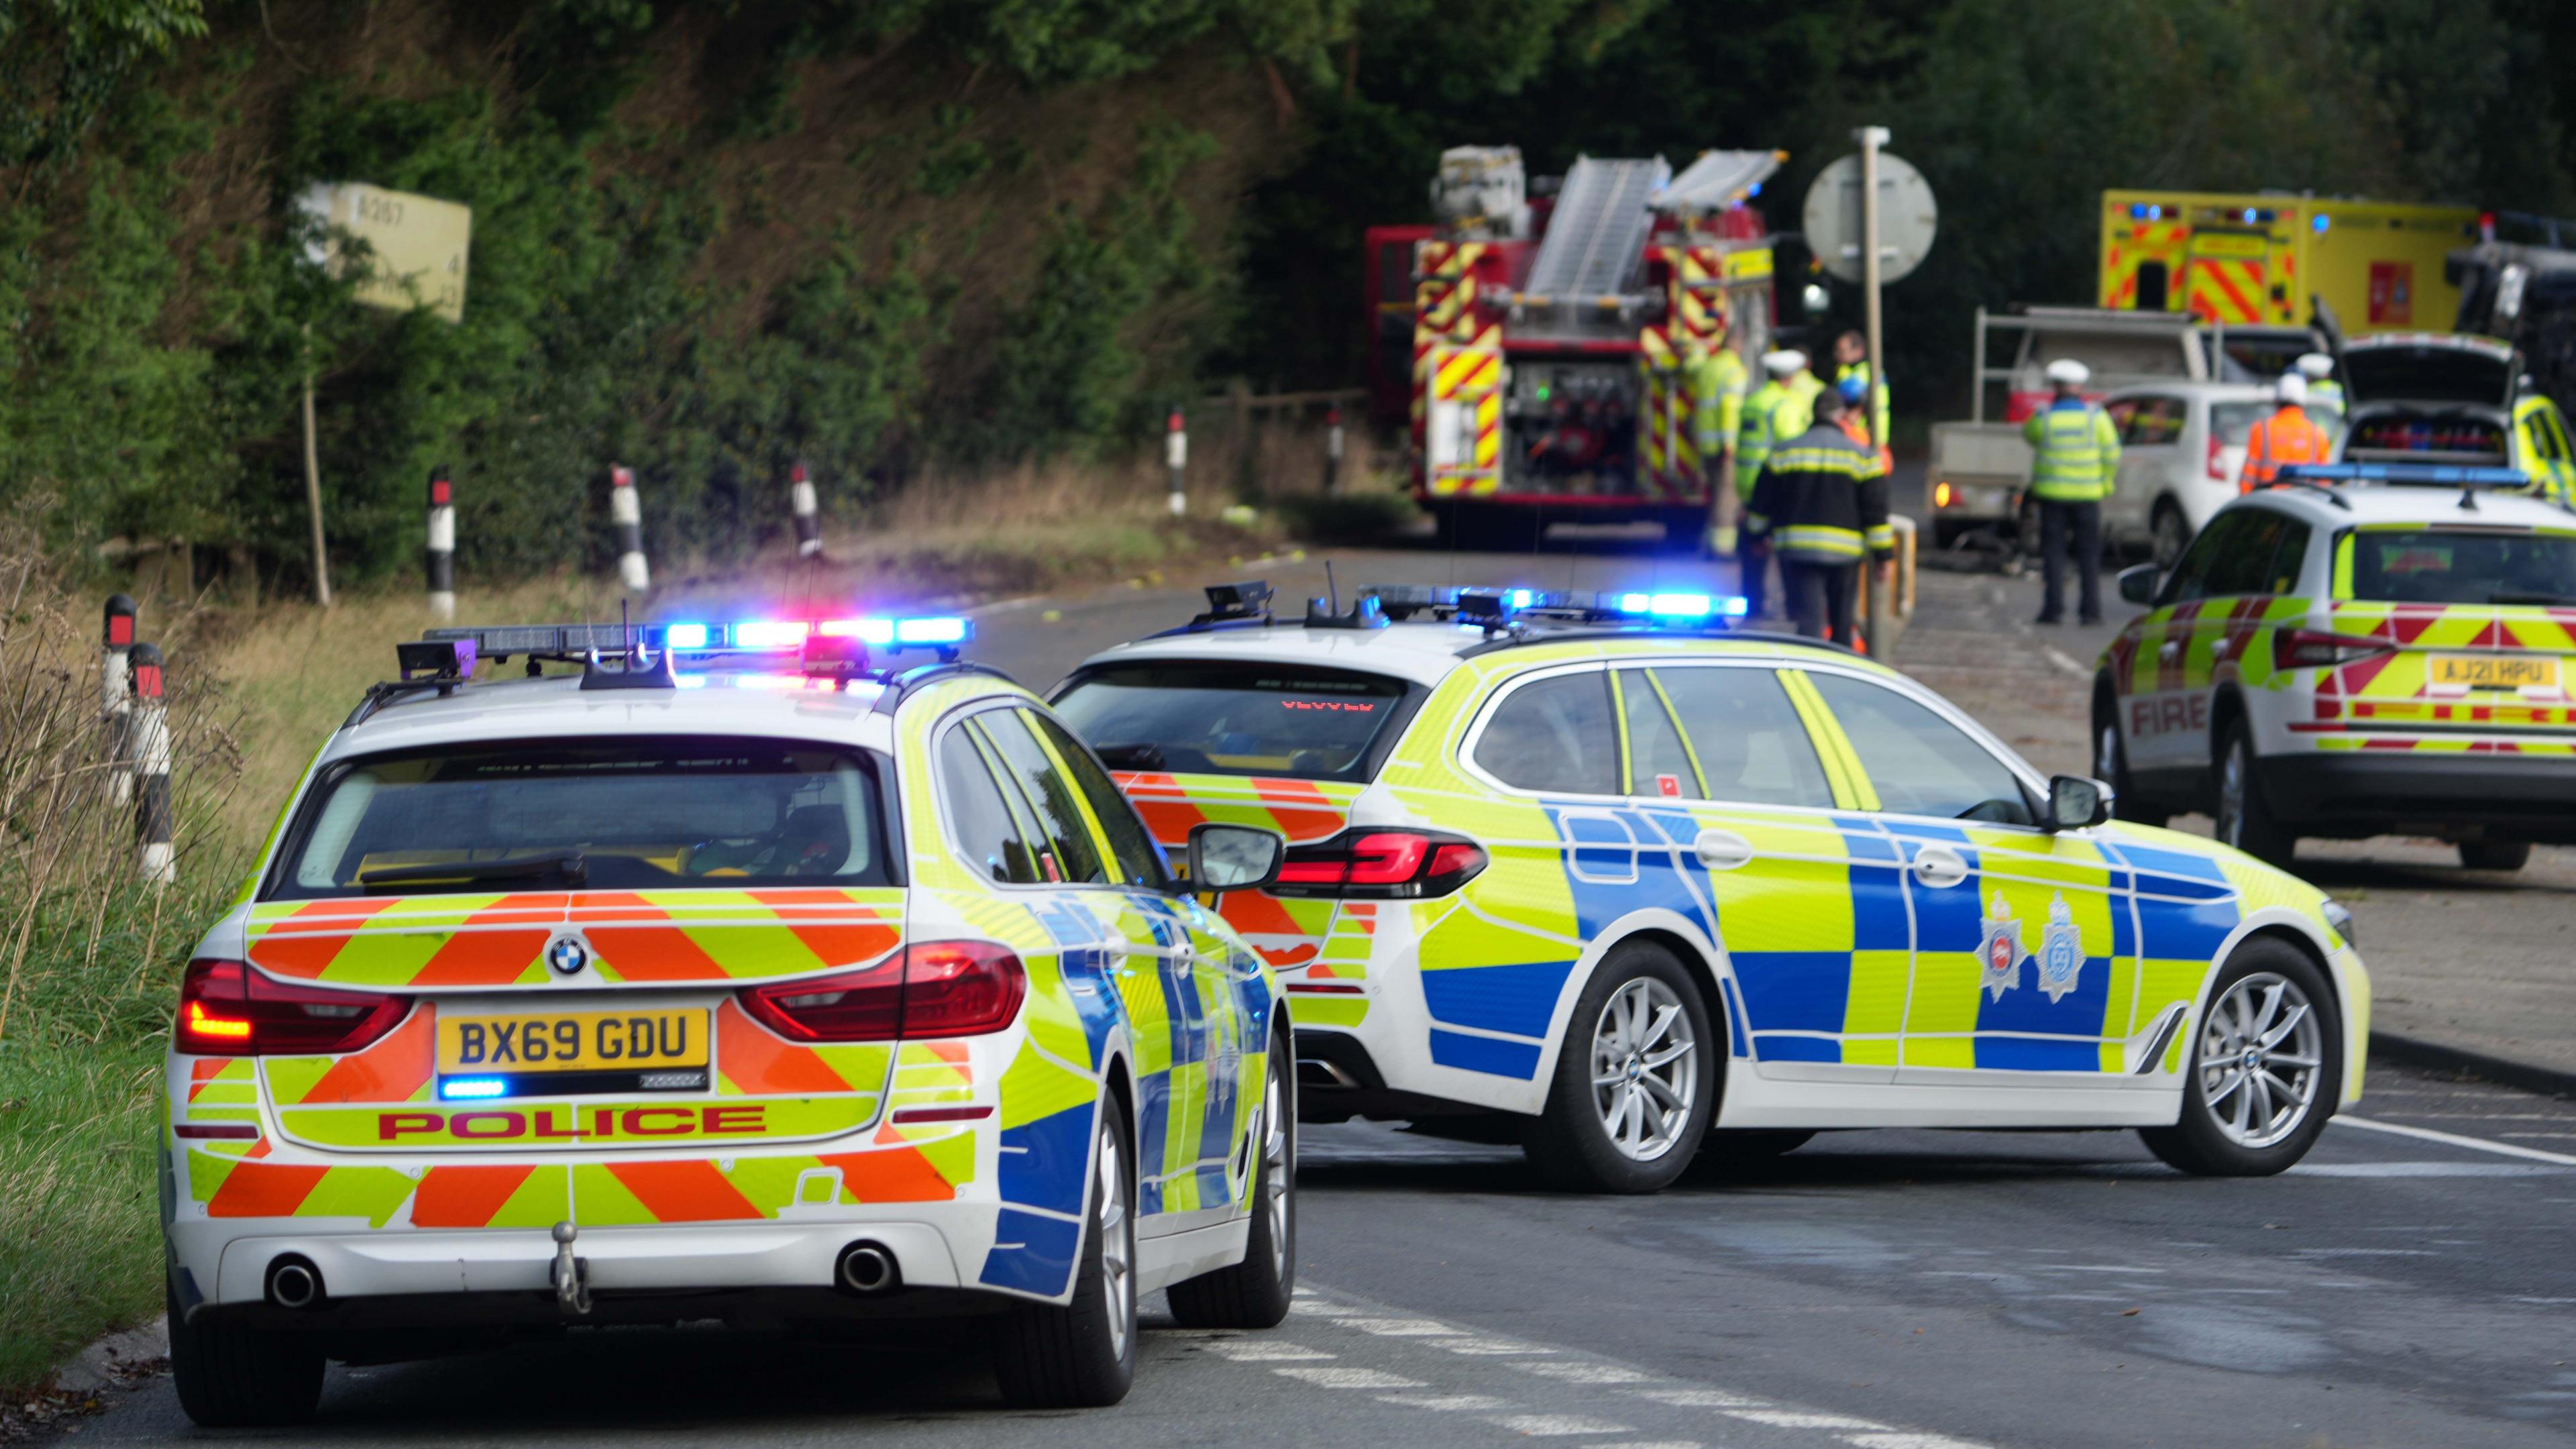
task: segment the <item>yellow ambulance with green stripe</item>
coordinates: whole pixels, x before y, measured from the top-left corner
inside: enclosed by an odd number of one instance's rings
[[[2101,657],[2093,711],[2095,772],[2118,788],[2123,818],[2160,823],[2172,812],[2211,813],[2222,838],[2265,860],[2288,864],[2300,837],[2352,838],[2398,832],[2452,840],[2470,869],[2518,870],[2536,842],[2576,843],[2576,511],[2530,493],[2520,469],[2403,462],[2347,462],[2284,468],[2282,484],[2238,499],[2215,514],[2167,573],[2145,564],[2121,574],[2121,594],[2148,610],[2126,625]]]
[[[330,1358],[379,1360],[577,1328],[713,1319],[769,1325],[897,1315],[973,1316],[987,1325],[1005,1398],[1035,1407],[1114,1403],[1134,1374],[1137,1295],[1163,1287],[1183,1323],[1266,1328],[1285,1315],[1295,1267],[1288,1014],[1266,963],[1202,901],[1269,880],[1283,847],[1270,830],[1217,824],[1186,839],[1188,889],[1095,757],[1030,693],[955,658],[965,621],[859,619],[445,629],[398,649],[403,678],[372,689],[298,785],[242,894],[195,948],[174,1025],[159,1146],[173,1367],[183,1408],[204,1425],[292,1422],[316,1411]],[[914,644],[944,660],[903,668]]]
[[[1211,609],[1188,625],[1092,656],[1053,695],[1167,844],[1210,822],[1268,826],[1291,842],[1276,883],[1225,898],[1223,913],[1283,976],[1308,1119],[1394,1118],[1461,1133],[1516,1135],[1544,1175],[1580,1189],[1645,1192],[1670,1183],[1699,1150],[1776,1153],[1823,1129],[1875,1127],[2138,1128],[2166,1160],[2199,1173],[2274,1173],[2302,1156],[2335,1108],[2359,1093],[2370,996],[2346,913],[2306,884],[2209,840],[2109,821],[2109,791],[2095,780],[2043,777],[1980,725],[1899,673],[1832,645],[1723,627],[1742,601],[1646,592],[1570,598],[1522,589],[1379,588],[1346,612],[1318,599],[1301,619],[1275,617],[1264,585],[1211,589]]]

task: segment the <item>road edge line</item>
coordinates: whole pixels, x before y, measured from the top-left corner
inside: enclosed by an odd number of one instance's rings
[[[2369,1035],[2370,1052],[2409,1066],[2470,1073],[2497,1083],[2549,1095],[2576,1097],[2576,1073],[2522,1062],[2418,1038],[2373,1029]]]
[[[2357,1117],[2347,1113],[2338,1113],[2331,1121],[2355,1127],[2502,1155],[2567,1166],[2576,1166],[2576,1156],[2504,1143],[2426,1128]]]

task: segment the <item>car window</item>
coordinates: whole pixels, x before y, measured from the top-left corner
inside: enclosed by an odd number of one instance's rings
[[[1405,681],[1383,675],[1289,664],[1186,660],[1159,660],[1099,666],[1080,672],[1053,702],[1053,709],[1115,769],[1272,776],[1364,781],[1392,739],[1408,693]]]
[[[1609,795],[1619,791],[1610,696],[1605,671],[1595,669],[1531,682],[1512,691],[1494,711],[1475,749],[1474,762],[1497,779],[1516,788],[1535,791]]]
[[[1163,854],[1149,835],[1131,803],[1120,792],[1089,751],[1056,721],[1022,708],[1018,713],[1052,745],[1054,754],[1082,792],[1125,882],[1151,889],[1163,889],[1168,879]]]
[[[1659,666],[1652,671],[1685,729],[1710,798],[1758,804],[1830,808],[1834,803],[1830,786],[1808,732],[1775,672],[1768,669],[1713,666]]]
[[[1022,827],[970,730],[962,726],[948,730],[941,740],[938,765],[943,806],[955,842],[968,867],[992,881],[1031,885],[1041,879],[1035,856]]]
[[[1625,726],[1629,765],[1628,793],[1633,796],[1697,799],[1701,796],[1697,774],[1665,698],[1647,670],[1632,668],[1615,671],[1613,678]]]
[[[1884,686],[1846,676],[1819,673],[1809,677],[1841,726],[1884,811],[1945,819],[1964,818],[2020,825],[2035,823],[2017,775],[1981,743],[1922,703]]]
[[[1040,869],[1053,868],[1052,879],[1075,884],[1106,884],[1106,869],[1077,803],[1073,786],[1048,758],[1015,711],[1000,708],[979,713],[970,721],[994,748],[1003,769],[1012,778],[1032,814],[1041,840]]]
[[[2576,602],[2576,534],[2465,531],[2426,526],[2370,529],[2351,534],[2350,598],[2383,602],[2461,604],[2512,602],[2546,604]]]
[[[2271,562],[2292,520],[2285,515],[2267,508],[2247,508],[2236,511],[2242,521],[2222,539],[2223,548],[2213,557],[2203,583],[2204,598],[2270,593]]]
[[[2270,561],[2268,574],[2259,592],[2275,595],[2287,594],[2295,590],[2304,572],[2306,555],[2313,534],[2308,524],[2289,519],[2284,525]]]
[[[2213,518],[2191,542],[2167,579],[2156,601],[2160,607],[2199,599],[2209,594],[2208,581],[2213,567],[2247,525],[2248,510],[2225,510]]]
[[[311,793],[269,899],[303,899],[387,891],[398,877],[402,894],[523,889],[630,890],[698,886],[739,888],[781,884],[886,885],[878,764],[870,756],[840,746],[714,737],[630,737],[606,740],[483,742],[373,756],[336,769]]]
[[[2115,422],[2122,422],[2121,439],[2125,445],[2138,446],[2170,445],[2179,439],[2186,418],[2185,405],[2180,398],[2159,396],[2129,400],[2133,405],[2130,415],[2124,420],[2114,415]]]

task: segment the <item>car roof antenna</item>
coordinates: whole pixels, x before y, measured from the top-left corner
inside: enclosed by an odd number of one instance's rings
[[[1324,565],[1327,577],[1328,593],[1327,600],[1329,612],[1339,615],[1337,586],[1335,582],[1333,562],[1327,558]]]

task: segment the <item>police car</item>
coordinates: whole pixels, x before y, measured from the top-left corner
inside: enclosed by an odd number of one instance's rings
[[[185,1411],[206,1425],[296,1420],[315,1410],[326,1356],[378,1360],[572,1326],[720,1319],[793,1324],[881,1314],[986,1314],[1005,1397],[1023,1405],[1107,1404],[1125,1394],[1136,1358],[1136,1296],[1164,1286],[1182,1323],[1260,1328],[1285,1315],[1293,1270],[1293,1082],[1285,1011],[1262,959],[1183,887],[1096,759],[1033,697],[992,672],[948,661],[893,671],[877,661],[916,645],[954,659],[963,620],[848,620],[448,629],[399,647],[402,679],[372,688],[298,785],[242,894],[199,943],[185,975],[168,1063],[161,1181],[173,1367]],[[1189,888],[1213,893],[1268,883],[1282,844],[1268,829],[1221,825],[1187,835]],[[490,665],[513,658],[577,671],[492,682]]]
[[[2369,990],[2345,912],[2303,883],[2210,840],[2111,821],[2098,781],[2043,777],[1969,717],[1895,671],[1828,644],[1720,628],[1743,601],[1650,592],[1575,598],[1515,590],[1380,588],[1346,612],[1317,600],[1302,618],[1275,619],[1258,583],[1211,589],[1211,608],[1187,626],[1092,656],[1053,694],[1057,709],[1114,768],[1159,840],[1178,841],[1210,821],[1273,827],[1291,842],[1275,884],[1225,898],[1224,914],[1284,977],[1308,1119],[1402,1118],[1458,1134],[1516,1134],[1543,1175],[1579,1189],[1648,1192],[1672,1181],[1704,1143],[1736,1153],[1789,1150],[1819,1129],[1874,1127],[2141,1128],[2156,1153],[2195,1173],[2268,1173],[2294,1163],[2360,1085]]]
[[[2217,513],[2166,575],[2145,564],[2120,575],[2122,596],[2150,609],[2124,628],[2101,658],[2093,711],[2095,772],[2118,788],[2123,817],[2160,824],[2171,812],[2204,811],[2216,818],[2220,838],[2268,861],[2288,863],[2299,837],[2356,837],[2400,831],[2454,840],[2467,867],[2512,870],[2525,864],[2533,842],[2576,842],[2576,512],[2517,492],[2530,481],[2518,469],[2349,463],[2284,468],[2283,485],[2242,497]]]

